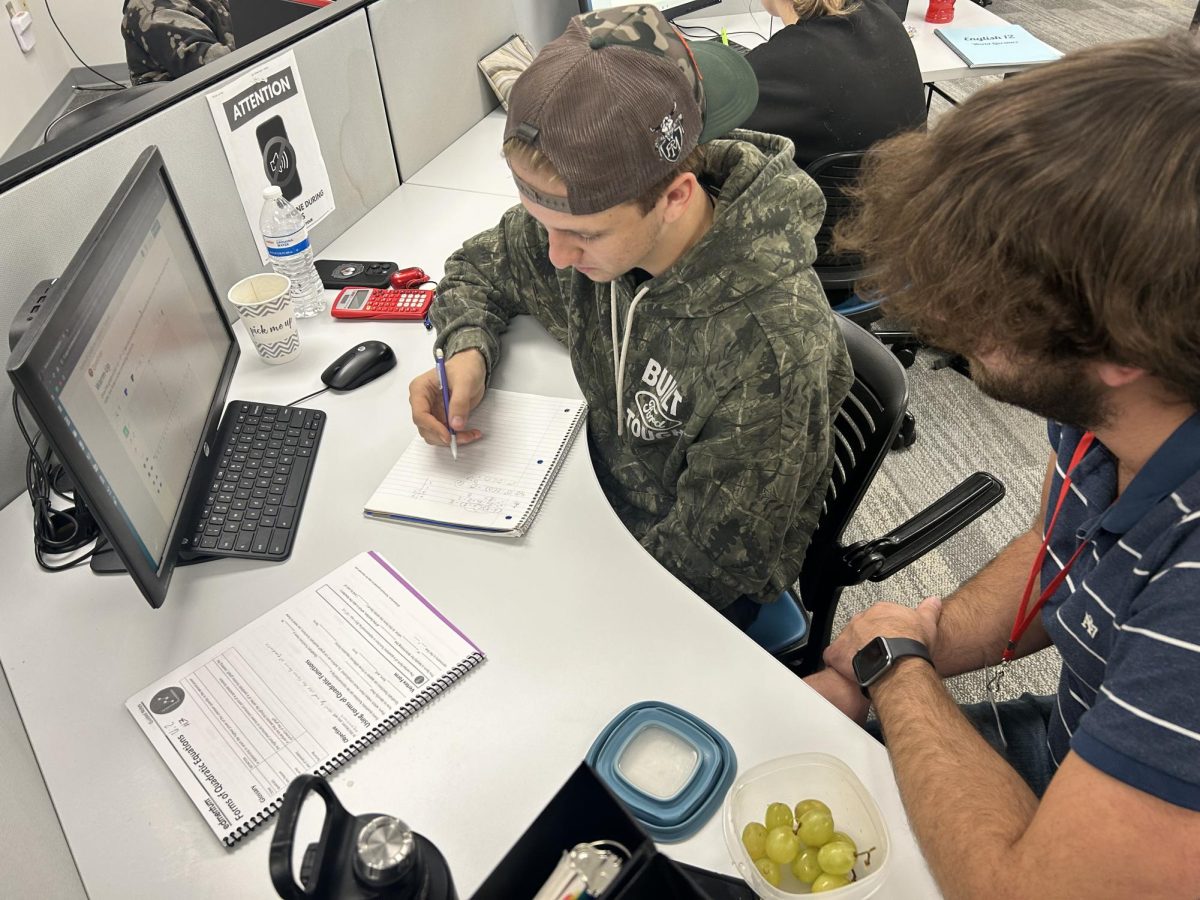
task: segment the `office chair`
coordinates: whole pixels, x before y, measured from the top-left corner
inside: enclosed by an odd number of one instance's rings
[[[841,315],[837,317],[854,369],[854,382],[834,421],[835,461],[825,503],[798,579],[799,597],[786,590],[775,603],[764,606],[746,634],[799,674],[805,675],[820,669],[822,653],[830,639],[834,616],[843,588],[869,581],[881,581],[938,546],[1004,497],[1004,485],[989,473],[977,472],[903,524],[879,538],[843,546],[841,536],[870,486],[901,425],[908,401],[907,377],[898,361],[870,332]]]
[[[834,310],[865,328],[882,317],[879,297],[864,299],[856,293],[855,285],[866,273],[864,261],[859,254],[836,253],[831,249],[834,229],[840,220],[852,210],[853,202],[847,195],[847,191],[857,180],[866,151],[851,151],[826,155],[812,162],[805,170],[821,189],[826,201],[825,215],[815,238],[817,256],[813,267]],[[906,368],[914,364],[920,343],[914,335],[906,331],[872,331],[876,338],[888,346]],[[916,440],[916,424],[913,416],[907,412],[895,439],[895,450],[909,446]]]

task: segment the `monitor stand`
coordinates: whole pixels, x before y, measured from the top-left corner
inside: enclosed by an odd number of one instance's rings
[[[90,567],[93,572],[99,574],[113,574],[124,573],[128,571],[124,562],[111,546],[107,546],[93,553],[90,559]],[[215,556],[201,556],[192,558],[181,558],[177,560],[176,567],[186,566],[201,563],[220,558]]]

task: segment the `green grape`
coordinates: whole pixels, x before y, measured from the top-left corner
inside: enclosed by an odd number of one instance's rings
[[[743,830],[741,839],[752,860],[757,860],[764,857],[768,831],[762,823],[752,822],[747,824]]]
[[[831,810],[826,804],[819,800],[815,799],[805,799],[795,804],[795,820],[799,822],[804,813],[812,809],[817,809],[831,815]]]
[[[856,855],[857,853],[857,845],[855,841],[845,833],[841,831],[835,831],[830,841],[841,841],[850,844]]]
[[[818,848],[805,847],[792,863],[791,870],[796,879],[807,884],[815,880],[822,872],[818,859],[819,853]]]
[[[771,829],[768,833],[766,840],[766,857],[781,865],[789,864],[795,859],[801,848],[801,842],[789,826],[783,825]]]
[[[794,822],[791,808],[786,803],[776,802],[769,805],[764,819],[766,828],[769,830],[779,826],[786,826],[790,829],[794,829]]]
[[[834,832],[834,823],[830,814],[813,808],[804,814],[799,825],[798,834],[801,841],[809,847],[819,847],[830,841]]]
[[[845,875],[839,875],[828,873],[822,873],[812,884],[811,889],[811,893],[816,893],[828,891],[845,886],[851,883],[849,878]]]
[[[778,863],[768,858],[762,858],[755,861],[755,865],[759,872],[768,883],[774,887],[778,887],[781,880],[781,871]]]
[[[818,859],[819,865],[824,872],[836,875],[845,875],[853,868],[855,861],[855,849],[852,844],[842,841],[831,841],[819,848]]]

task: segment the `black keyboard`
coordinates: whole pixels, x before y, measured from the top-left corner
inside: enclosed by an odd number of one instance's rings
[[[731,39],[729,39],[727,43],[728,48],[742,55],[746,55],[749,51],[751,49]],[[721,39],[715,37],[710,39],[717,42]]]
[[[183,559],[211,556],[280,560],[289,557],[325,421],[324,411],[235,401],[228,404],[219,430],[212,471],[189,538],[184,539],[181,555]]]

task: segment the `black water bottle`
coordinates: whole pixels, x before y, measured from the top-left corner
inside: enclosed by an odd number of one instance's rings
[[[445,858],[432,843],[393,816],[375,813],[353,816],[344,809],[323,777],[305,774],[292,781],[285,795],[271,846],[269,861],[271,878],[278,895],[286,900],[458,900]],[[324,798],[326,814],[319,841],[306,847],[298,881],[292,868],[295,829],[303,803],[310,791]]]

